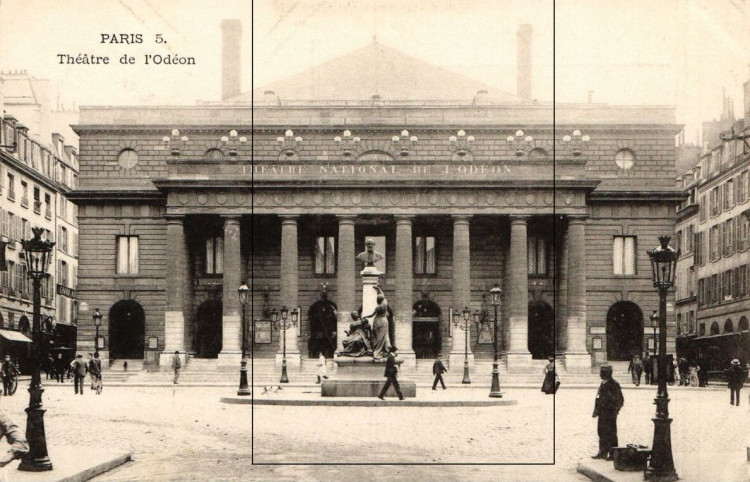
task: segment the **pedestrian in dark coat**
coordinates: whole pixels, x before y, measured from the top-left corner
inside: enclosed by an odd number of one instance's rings
[[[88,366],[87,362],[83,359],[81,354],[78,354],[75,360],[71,363],[71,367],[73,371],[74,375],[74,385],[75,393],[83,395],[83,390],[84,380],[86,376],[88,370]]]
[[[438,380],[445,391],[446,387],[442,377],[442,373],[448,372],[441,358],[441,354],[438,354],[436,359],[433,365],[433,373],[435,377],[432,388],[432,390],[436,390],[437,384]]]
[[[602,380],[596,396],[594,411],[592,417],[598,417],[599,452],[591,458],[600,459],[612,460],[612,448],[618,446],[617,425],[617,416],[624,403],[624,399],[622,393],[619,383],[612,378],[612,367],[604,364],[600,369],[600,377]]]
[[[653,369],[652,364],[652,360],[650,356],[648,351],[646,351],[642,360],[643,369],[644,377],[644,381],[646,385],[650,385],[652,381],[652,371]]]
[[[739,360],[735,358],[731,362],[730,368],[726,370],[726,377],[728,382],[728,386],[730,390],[730,405],[739,405],[740,397],[740,391],[744,384],[745,373],[741,367]]]
[[[635,386],[639,386],[643,369],[643,365],[639,356],[634,356],[632,360],[631,360],[627,371],[631,373],[632,381]]]
[[[404,399],[397,379],[398,367],[396,363],[397,348],[394,345],[390,346],[388,355],[386,361],[386,365],[384,375],[387,379],[378,397],[379,399],[384,400],[384,395],[392,384],[399,398],[400,401]]]
[[[9,355],[5,355],[4,360],[1,367],[3,386],[3,395],[12,395],[10,391],[12,383],[14,377],[18,376],[20,372],[16,365],[12,362]]]

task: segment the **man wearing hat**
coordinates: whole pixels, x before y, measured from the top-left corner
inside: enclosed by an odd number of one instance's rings
[[[612,367],[608,365],[602,365],[600,369],[600,377],[602,380],[596,396],[595,407],[592,417],[598,417],[599,452],[591,457],[597,459],[601,459],[612,460],[612,448],[618,446],[617,427],[616,421],[619,411],[624,404],[624,400],[619,383],[612,378]]]
[[[436,359],[433,364],[433,373],[435,376],[432,388],[432,390],[436,390],[438,382],[439,381],[444,391],[446,387],[442,377],[443,372],[444,373],[448,371],[442,361],[442,356],[439,352]]]
[[[19,370],[16,366],[11,360],[10,356],[6,354],[4,357],[4,360],[0,369],[2,375],[3,387],[3,395],[12,395],[11,389],[13,378],[20,374]]]
[[[379,399],[384,400],[384,395],[392,384],[399,398],[399,400],[404,400],[397,378],[398,369],[396,362],[397,348],[392,345],[389,350],[388,356],[386,360],[386,365],[384,375],[387,379],[378,397]]]
[[[740,391],[743,386],[745,374],[740,365],[740,361],[736,358],[731,361],[730,367],[726,372],[726,377],[728,382],[728,386],[730,390],[730,405],[739,405],[740,397]]]

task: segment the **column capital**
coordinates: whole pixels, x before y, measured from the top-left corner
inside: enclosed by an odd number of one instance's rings
[[[473,216],[471,215],[451,215],[451,219],[452,219],[454,224],[466,223],[467,224],[469,223]]]
[[[394,219],[395,219],[397,224],[412,224],[413,220],[416,217],[413,215],[394,215]]]
[[[279,215],[279,218],[282,220],[282,224],[296,223],[298,220],[300,216],[296,214],[291,214],[293,215]]]
[[[338,220],[339,224],[355,224],[357,217],[357,215],[336,215],[336,219]]]
[[[242,217],[241,215],[221,215],[221,217],[224,221],[225,224],[234,222],[239,223]]]
[[[586,214],[572,214],[566,216],[568,220],[569,224],[584,224],[588,218],[589,216]]]
[[[531,216],[527,215],[513,214],[509,216],[512,225],[513,224],[527,224],[527,223]]]
[[[164,215],[164,217],[168,224],[172,224],[183,225],[185,221],[185,216],[183,215],[173,215],[169,214],[171,215]]]

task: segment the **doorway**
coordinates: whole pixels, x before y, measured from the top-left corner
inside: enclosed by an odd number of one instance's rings
[[[196,350],[196,356],[200,358],[217,358],[222,348],[222,303],[219,301],[210,300],[202,303],[199,307],[197,311]]]
[[[110,359],[143,359],[144,355],[145,320],[145,314],[140,304],[131,300],[123,300],[114,304],[110,310],[109,315],[109,337]]]
[[[638,305],[629,301],[621,301],[613,304],[610,308],[607,315],[607,357],[609,361],[630,361],[634,355],[641,355],[643,348],[643,313]]]
[[[545,302],[540,300],[529,303],[528,312],[528,349],[531,354],[533,359],[544,359],[555,355],[555,328],[554,324],[555,318],[553,308]]]

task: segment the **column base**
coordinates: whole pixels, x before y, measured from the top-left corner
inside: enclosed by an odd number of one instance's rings
[[[564,366],[567,373],[591,373],[592,365],[591,355],[587,353],[566,353],[564,356]]]
[[[406,352],[398,350],[398,359],[403,359],[402,367],[412,369],[416,369],[416,355],[414,351]]]
[[[534,362],[530,353],[507,353],[505,357],[506,361],[506,366],[508,373],[531,373],[535,372],[535,367]]]
[[[449,368],[454,371],[451,373],[458,373],[462,368],[463,370],[465,356],[463,351],[461,352],[450,352],[449,357]],[[468,353],[468,364],[470,368],[474,367],[475,358],[473,353]],[[398,355],[401,356],[401,354]]]
[[[159,354],[159,370],[171,370],[172,357],[174,356],[174,350],[169,351],[164,351]],[[185,353],[181,352],[179,356],[182,364],[182,368],[185,368],[187,361],[187,356]],[[129,367],[129,371],[133,370],[134,367]]]

